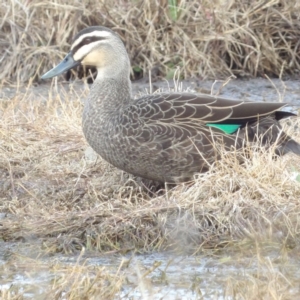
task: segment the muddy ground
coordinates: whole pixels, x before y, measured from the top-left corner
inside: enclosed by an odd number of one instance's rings
[[[295,106],[300,106],[300,79],[293,79],[287,80],[256,78],[247,80],[237,79],[232,79],[226,84],[226,80],[206,80],[204,81],[197,79],[184,80],[174,84],[173,80],[154,81],[150,85],[149,80],[143,80],[132,82],[132,88],[133,94],[136,98],[140,94],[151,91],[154,92],[159,89],[166,91],[170,89],[174,89],[175,85],[182,90],[188,90],[193,92],[209,94],[211,93],[220,95],[225,97],[232,98],[267,102],[268,101],[274,102],[281,101],[289,103]],[[49,82],[42,82],[29,88],[23,87],[18,89],[4,86],[0,92],[0,98],[12,98],[16,93],[28,91],[47,99],[49,91]],[[72,89],[79,92],[87,88],[81,81],[71,82],[72,83],[59,81],[57,85],[58,92],[62,89]],[[54,78],[53,82],[57,82]]]

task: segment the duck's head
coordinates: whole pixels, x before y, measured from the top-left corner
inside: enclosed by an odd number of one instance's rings
[[[114,77],[122,72],[124,75],[129,76],[130,68],[130,62],[126,50],[122,41],[118,35],[108,28],[100,26],[92,26],[81,31],[75,36],[71,45],[70,51],[66,56],[61,63],[43,75],[41,78],[46,79],[57,76],[79,65],[96,67],[98,72],[97,78],[106,77]]]

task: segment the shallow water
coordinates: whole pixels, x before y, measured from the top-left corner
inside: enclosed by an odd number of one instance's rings
[[[288,294],[300,296],[300,286],[294,282],[300,282],[300,271],[297,251],[292,251],[283,257],[280,249],[276,249],[270,244],[260,245],[246,244],[243,251],[222,250],[214,251],[208,251],[199,255],[179,255],[173,252],[164,252],[139,255],[135,254],[120,255],[116,254],[103,255],[93,252],[69,255],[39,256],[34,257],[27,252],[32,246],[25,243],[13,243],[9,248],[7,243],[1,242],[0,263],[1,272],[0,277],[0,290],[17,288],[19,292],[24,292],[23,299],[45,299],[45,293],[51,285],[56,275],[51,268],[55,265],[87,265],[104,267],[111,275],[120,274],[125,278],[120,292],[116,294],[115,299],[207,299],[242,299],[237,287],[257,282],[261,284],[266,280],[266,286],[271,285],[271,281],[283,277],[289,276],[286,285],[290,285]],[[16,254],[25,257],[26,252],[31,259],[15,261],[11,257],[9,267],[5,257]],[[16,272],[10,274],[3,272],[3,265],[8,270],[13,265],[18,268]],[[93,272],[81,275],[88,276],[93,277]]]

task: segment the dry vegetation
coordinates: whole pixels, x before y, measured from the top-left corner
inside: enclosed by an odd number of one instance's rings
[[[138,252],[170,250],[180,253],[193,253],[205,257],[210,256],[222,258],[234,248],[238,247],[238,256],[250,256],[260,267],[257,272],[249,271],[246,277],[220,277],[218,281],[226,297],[249,294],[248,300],[271,296],[279,300],[284,295],[298,295],[297,282],[297,272],[283,266],[288,263],[288,256],[298,257],[299,247],[300,183],[291,178],[291,172],[300,173],[300,159],[291,155],[276,160],[272,160],[272,151],[253,152],[243,165],[238,164],[235,153],[225,153],[222,161],[217,163],[210,172],[198,176],[193,184],[173,187],[167,196],[159,191],[149,189],[143,182],[110,166],[92,153],[84,139],[81,130],[81,100],[89,90],[74,89],[74,86],[28,87],[11,98],[2,98],[0,105],[0,127],[1,149],[0,153],[1,241],[8,243],[19,241],[33,245],[31,250],[25,253],[34,258],[62,254],[75,255],[84,248],[88,251],[100,253],[124,254],[130,251]],[[126,276],[117,272],[113,274],[104,269],[80,264],[68,265],[37,261],[35,270],[46,270],[56,278],[52,285],[47,285],[44,290],[55,299],[61,299],[67,293],[69,299],[82,299],[82,295],[89,295],[89,299],[101,292],[107,298],[115,296],[120,290]],[[34,274],[31,263],[18,260],[14,254],[3,267],[2,279],[11,278],[7,275],[19,270],[28,276]],[[21,299],[24,290],[2,290],[2,299]],[[259,247],[274,249],[279,253],[273,260],[261,257]],[[285,127],[299,141],[297,120],[293,119]],[[201,295],[199,288],[201,281],[194,280],[193,287]],[[113,290],[108,283],[112,281],[116,283]],[[235,254],[229,261],[238,261]],[[49,95],[44,94],[49,88]],[[30,291],[34,286],[29,284]]]
[[[216,286],[210,296],[214,297],[215,290],[221,290],[224,299],[289,299],[299,297],[299,276],[297,272],[299,257],[300,159],[292,155],[274,160],[271,151],[252,151],[241,166],[237,160],[237,153],[224,153],[222,161],[215,164],[209,173],[198,175],[193,184],[171,187],[167,195],[155,186],[114,168],[95,155],[85,142],[81,129],[82,98],[88,93],[88,89],[77,89],[74,85],[33,87],[32,83],[64,56],[73,35],[88,25],[104,25],[116,30],[124,40],[131,59],[135,77],[143,70],[145,75],[151,70],[153,76],[172,76],[176,67],[180,65],[183,76],[214,77],[232,74],[245,76],[296,74],[299,68],[300,1],[243,1],[109,1],[73,1],[65,0],[25,1],[3,0],[0,9],[0,83],[17,86],[11,95],[0,97],[0,242],[4,245],[30,245],[26,250],[2,248],[0,258],[8,254],[0,268],[0,281],[9,286],[0,286],[0,299],[23,299],[28,294],[42,294],[42,299],[113,299],[120,292],[129,272],[123,262],[113,273],[104,267],[86,264],[84,254],[73,264],[54,262],[48,259],[62,255],[76,255],[84,249],[88,253],[120,254],[170,250],[176,253],[197,254],[201,259],[212,258],[217,269],[233,262],[245,268],[246,276],[225,276],[212,279]],[[33,281],[21,289],[8,284],[17,273],[33,279],[46,271],[50,279],[44,287]],[[188,288],[201,298],[205,289],[205,279],[196,277]],[[143,294],[151,276],[150,270],[142,270],[137,284]],[[298,120],[287,121],[286,128],[299,142]],[[248,269],[251,264],[258,266],[255,272]],[[291,179],[292,171],[297,179]]]
[[[291,171],[300,171],[299,158],[292,155],[276,160],[272,160],[273,151],[255,152],[240,166],[236,153],[224,152],[222,162],[217,162],[211,172],[199,175],[192,185],[180,185],[170,190],[167,196],[158,191],[149,189],[144,183],[114,168],[94,154],[85,142],[81,129],[81,100],[88,90],[77,91],[72,88],[52,86],[47,99],[38,92],[39,88],[22,93],[18,93],[14,98],[1,101],[1,154],[1,211],[8,214],[2,223],[3,240],[26,239],[32,237],[45,239],[45,247],[54,252],[60,251],[71,253],[84,247],[104,251],[137,249],[144,251],[181,247],[183,238],[185,250],[190,247],[194,252],[202,246],[211,247],[237,239],[247,237],[277,238],[285,242],[296,241],[298,236],[300,186],[297,181],[291,179]],[[287,130],[293,130],[296,126],[289,126]],[[297,138],[297,132],[290,133]],[[289,121],[295,125],[296,119]]]
[[[48,263],[44,261],[30,258],[27,256],[13,255],[5,265],[0,266],[1,278],[0,298],[4,300],[33,299],[70,299],[74,300],[87,299],[114,299],[115,294],[120,291],[122,281],[122,277],[117,274],[113,275],[109,274],[105,267],[93,266],[78,261],[72,264],[64,264],[56,262]],[[20,277],[24,276],[24,283],[21,288],[10,283],[15,274],[19,274]],[[6,284],[8,288],[2,288]]]
[[[71,39],[80,29],[90,25],[103,25],[118,31],[125,43],[137,77],[143,71],[146,76],[151,69],[154,77],[164,75],[172,76],[176,66],[180,66],[184,77],[196,76],[205,77],[227,76],[232,73],[242,76],[261,76],[265,74],[279,76],[283,74],[294,74],[298,72],[300,61],[299,52],[300,28],[299,24],[300,14],[300,2],[296,0],[248,1],[223,0],[193,1],[180,0],[147,1],[143,0],[129,1],[120,0],[116,1],[106,0],[98,1],[48,0],[42,1],[32,0],[28,1],[3,0],[0,9],[0,53],[4,53],[0,60],[0,81],[6,83],[34,80],[60,60],[68,50]]]

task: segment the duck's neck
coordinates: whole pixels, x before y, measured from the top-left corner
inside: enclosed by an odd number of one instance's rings
[[[112,77],[103,79],[99,78],[96,79],[90,91],[90,93],[85,103],[84,107],[82,123],[83,127],[83,131],[86,138],[91,147],[105,159],[110,162],[110,155],[109,150],[112,146],[110,140],[114,134],[114,130],[119,129],[115,125],[120,116],[131,101],[131,83],[129,77],[120,77],[114,78]]]
[[[121,110],[131,102],[131,83],[129,77],[125,76],[113,77],[108,77],[104,78],[97,76],[97,77],[91,89],[85,105],[85,112],[86,110],[90,113],[97,112],[97,114],[102,115],[112,114]]]

